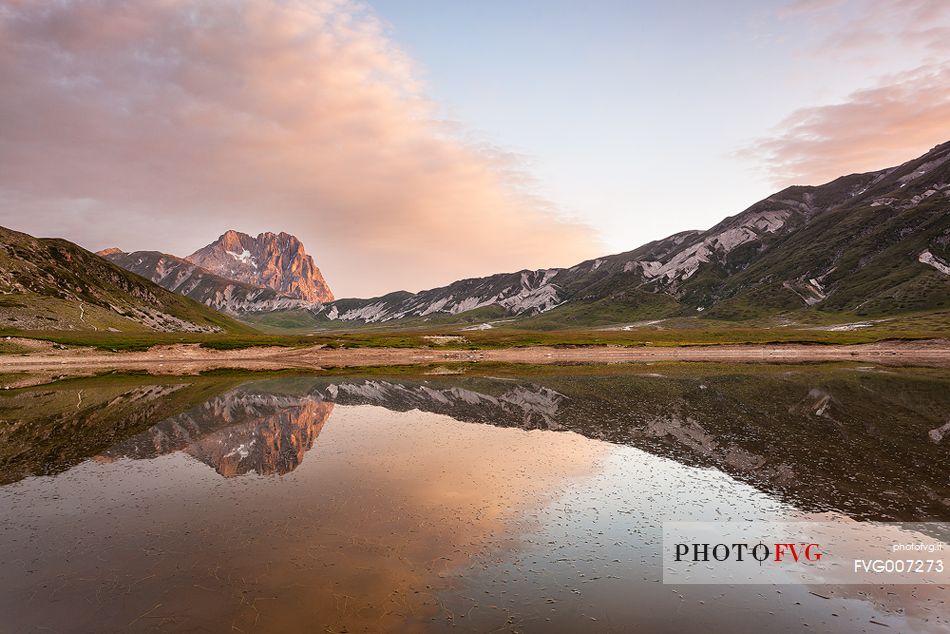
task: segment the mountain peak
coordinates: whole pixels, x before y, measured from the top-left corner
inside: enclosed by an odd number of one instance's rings
[[[121,254],[125,252],[117,247],[110,247],[112,248],[107,248],[96,252],[96,256],[97,255],[101,257],[105,257],[110,255]]]
[[[244,244],[255,240],[247,234],[233,230],[226,230],[212,245],[216,244],[227,250],[236,251],[241,251]]]
[[[333,301],[333,294],[311,256],[307,254],[299,239],[288,233],[261,232],[256,238],[235,230],[228,230],[214,242],[188,256],[186,260],[219,276],[245,283],[273,289],[285,296],[315,303]]]

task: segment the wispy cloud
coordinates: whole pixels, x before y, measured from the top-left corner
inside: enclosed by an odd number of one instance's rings
[[[936,144],[950,139],[950,64],[923,66],[909,73],[886,78],[876,87],[855,92],[841,103],[797,110],[777,127],[775,136],[760,140],[742,151],[740,156],[757,161],[767,170],[778,185],[822,183],[844,174],[873,170],[900,163],[921,154]]]
[[[777,186],[820,183],[848,173],[872,170],[903,162],[950,138],[950,66],[944,53],[950,48],[950,4],[944,0],[796,0],[785,5],[778,12],[780,19],[796,25],[801,33],[821,33],[817,41],[803,37],[804,51],[810,58],[863,65],[869,68],[907,66],[907,72],[885,75],[874,84],[833,103],[797,109],[775,127],[774,133],[737,152],[740,157],[755,161]]]
[[[796,0],[780,8],[779,14],[788,19],[814,20],[819,19],[832,25],[830,32],[817,52],[825,54],[850,50],[870,53],[881,48],[882,43],[886,42],[933,52],[950,51],[950,4],[944,0]]]
[[[436,105],[425,96],[414,62],[389,40],[383,25],[366,7],[352,1],[179,0],[133,3],[111,0],[40,3],[0,0],[0,217],[3,223],[38,233],[64,235],[92,247],[159,248],[184,253],[216,237],[224,228],[288,230],[299,235],[316,255],[327,276],[342,294],[367,293],[437,284],[461,276],[532,266],[567,264],[597,253],[597,241],[590,227],[561,219],[550,204],[535,196],[516,156],[461,140],[456,124],[438,121]]]

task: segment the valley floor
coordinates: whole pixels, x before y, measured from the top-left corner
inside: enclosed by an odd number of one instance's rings
[[[257,347],[234,350],[212,350],[193,344],[158,346],[139,352],[106,352],[92,348],[58,348],[39,342],[32,343],[34,349],[28,352],[0,355],[0,375],[7,375],[2,381],[6,388],[58,377],[88,375],[111,371],[141,371],[157,374],[188,374],[220,369],[273,370],[472,363],[547,364],[613,364],[617,363],[690,362],[746,363],[751,362],[794,363],[845,361],[891,365],[950,367],[950,339],[919,341],[895,341],[856,345],[764,344],[651,347],[597,346],[565,347],[540,346],[481,350],[464,350],[420,348],[330,348],[319,346],[301,348]]]

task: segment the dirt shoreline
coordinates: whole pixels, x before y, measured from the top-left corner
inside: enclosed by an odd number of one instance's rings
[[[432,348],[368,348],[334,349],[320,347],[302,348],[253,348],[223,351],[202,348],[197,345],[158,346],[143,352],[106,352],[89,348],[56,349],[50,345],[25,353],[0,355],[0,374],[27,373],[34,375],[61,376],[83,375],[106,371],[145,371],[155,374],[189,374],[215,369],[269,370],[436,364],[440,363],[483,362],[523,364],[602,364],[652,362],[790,363],[850,361],[889,365],[950,367],[950,340],[906,341],[854,345],[759,344],[662,347],[629,347],[613,346],[579,347],[536,347],[481,350],[456,350]]]

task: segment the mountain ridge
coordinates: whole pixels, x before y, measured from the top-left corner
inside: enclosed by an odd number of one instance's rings
[[[195,300],[219,311],[235,315],[244,313],[306,308],[313,305],[302,299],[286,296],[271,288],[249,284],[221,277],[183,258],[156,251],[137,251],[128,253],[110,249],[108,253],[100,252],[96,254],[125,269],[147,278],[167,289]]]
[[[674,317],[697,317],[735,321],[800,313],[882,316],[950,308],[950,145],[948,141],[899,166],[843,176],[818,186],[789,186],[704,230],[683,231],[624,252],[590,259],[567,268],[530,269],[465,279],[416,293],[397,291],[377,297],[335,299],[318,268],[299,240],[290,234],[265,232],[255,237],[231,229],[185,259],[155,251],[124,252],[114,247],[94,255],[64,240],[38,239],[6,229],[0,238],[7,257],[0,267],[0,290],[9,295],[38,292],[44,302],[61,302],[49,310],[65,319],[47,324],[54,329],[84,329],[88,313],[98,328],[123,330],[128,319],[151,330],[210,332],[235,327],[229,320],[168,299],[181,295],[260,327],[281,318],[289,329],[390,324],[469,324],[488,329],[497,321],[514,321],[527,328],[592,327]],[[0,296],[0,325],[21,329],[48,325],[13,298]],[[82,262],[83,272],[77,273],[70,257]],[[162,295],[155,288],[169,289],[180,295]]]
[[[417,293],[400,291],[368,299],[346,298],[324,303],[313,311],[317,321],[373,324],[490,309],[499,317],[534,318],[561,315],[568,324],[582,312],[590,313],[581,321],[596,322],[597,303],[626,307],[630,316],[667,316],[697,314],[740,320],[760,313],[802,309],[881,313],[949,307],[950,216],[945,212],[950,200],[950,145],[948,141],[901,165],[865,173],[846,175],[818,186],[789,186],[707,229],[683,231],[628,251],[585,261],[571,267],[529,270],[465,279]],[[868,278],[885,282],[867,285]]]
[[[211,243],[184,258],[157,251],[136,251],[127,253],[116,247],[102,250],[96,254],[126,269],[149,279],[167,289],[188,297],[217,310],[233,315],[296,309],[309,309],[333,298],[332,292],[313,260],[296,237],[286,233],[264,232],[255,237],[233,230],[228,230]]]

